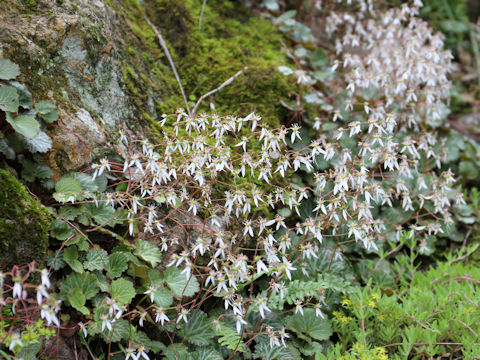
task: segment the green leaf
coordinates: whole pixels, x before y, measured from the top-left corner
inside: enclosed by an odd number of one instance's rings
[[[132,341],[134,344],[143,345],[144,345],[147,351],[149,351],[152,347],[152,342],[151,340],[146,333],[142,331],[139,331],[132,335],[134,335]]]
[[[192,360],[222,360],[224,359],[218,351],[211,347],[199,347],[196,351],[191,354],[192,356]]]
[[[214,336],[214,331],[212,322],[208,320],[206,315],[202,311],[198,310],[193,310],[188,317],[188,323],[184,324],[184,326],[180,334],[187,341],[196,345],[207,345]]]
[[[20,73],[20,69],[18,65],[7,59],[0,59],[0,79],[3,80],[8,80],[15,79]]]
[[[268,342],[261,342],[255,346],[255,351],[253,354],[253,359],[272,360],[291,360],[295,358],[291,354],[288,349],[282,346],[277,346],[271,347]]]
[[[176,297],[188,296],[192,296],[199,291],[199,284],[195,277],[186,278],[185,274],[182,274],[180,270],[174,267],[169,267],[165,272],[164,276],[168,286]]]
[[[7,86],[1,86],[0,89],[0,110],[2,110],[8,112],[12,112],[16,113],[18,111],[19,105],[19,96],[15,88]]]
[[[86,207],[89,211],[89,214],[94,220],[98,225],[104,225],[102,226],[110,225],[114,226],[114,222],[116,214],[116,210],[111,206],[104,203],[98,203],[98,207],[93,204],[87,204]]]
[[[104,275],[101,271],[97,270],[95,271],[93,271],[93,275],[96,277],[98,284],[99,287],[102,292],[110,293],[110,283],[106,275]]]
[[[93,298],[99,291],[97,282],[94,276],[88,273],[84,273],[80,274],[76,273],[73,273],[68,275],[63,283],[62,289],[61,291],[62,295],[62,299],[65,300],[68,294],[75,289],[79,289],[83,294],[87,300]]]
[[[103,192],[106,188],[107,183],[107,179],[103,175],[96,177],[94,181],[91,176],[85,173],[74,172],[74,173],[67,174],[80,182],[82,190],[86,191],[95,192]]]
[[[215,329],[216,335],[219,336],[218,341],[219,344],[226,347],[231,350],[236,350],[240,352],[245,352],[246,347],[241,338],[239,334],[233,329],[222,324],[219,329]]]
[[[89,315],[90,313],[89,309],[86,306],[85,308],[86,298],[85,296],[80,289],[76,288],[75,288],[67,295],[68,301],[69,301],[71,306],[79,311],[84,315]]]
[[[15,81],[13,81],[9,82],[9,84],[16,89],[19,96],[19,105],[25,109],[30,109],[33,103],[33,99],[31,94],[28,90],[25,85]]]
[[[164,279],[163,274],[159,271],[155,269],[148,269],[147,274],[147,276],[150,282],[150,284],[157,287],[163,285]]]
[[[15,150],[11,147],[10,147],[7,139],[5,138],[0,138],[0,152],[4,154],[7,159],[11,160],[15,159],[16,155]]]
[[[119,342],[123,340],[128,340],[130,336],[130,325],[128,321],[124,319],[120,319],[115,321],[112,326],[113,326],[113,331],[105,330],[105,335],[104,333],[105,338],[111,341],[112,342]],[[101,322],[100,325],[101,327]]]
[[[20,153],[24,151],[25,149],[25,137],[24,137],[16,132],[10,132],[7,136],[9,146],[13,148],[16,153]]]
[[[75,272],[79,273],[83,273],[84,271],[82,264],[78,260],[78,251],[76,246],[70,246],[64,249],[63,257],[65,261]]]
[[[460,175],[465,178],[471,180],[476,179],[479,175],[479,170],[475,163],[471,161],[462,161],[461,163],[460,161],[459,169]]]
[[[26,115],[20,115],[15,118],[13,118],[11,114],[7,112],[6,117],[7,122],[11,125],[16,132],[22,135],[27,138],[32,139],[39,133],[40,129],[40,125],[38,121],[34,118],[30,116]]]
[[[56,219],[52,222],[51,227],[51,236],[57,239],[62,241],[67,239],[68,238],[73,234],[73,230],[71,226],[61,219]]]
[[[55,105],[46,102],[41,102],[35,104],[35,109],[37,112],[42,118],[46,123],[50,124],[58,120],[58,111]]]
[[[105,250],[101,249],[93,249],[88,251],[87,255],[86,260],[84,263],[84,267],[88,270],[92,271],[97,270],[103,270],[106,265],[108,261],[108,254]]]
[[[149,263],[155,268],[161,260],[161,252],[156,244],[140,239],[135,243],[135,249],[134,254],[143,260]]]
[[[55,190],[57,194],[61,193],[66,195],[69,194],[76,194],[81,193],[82,189],[80,181],[77,180],[72,177],[67,176],[63,176],[55,185]]]
[[[44,132],[43,131],[39,131],[37,135],[33,138],[32,139],[26,138],[25,140],[25,144],[28,150],[33,153],[40,152],[40,153],[44,153],[51,149],[52,147],[52,141],[50,137]]]
[[[128,266],[127,262],[127,258],[122,253],[118,252],[110,255],[108,259],[108,263],[107,268],[109,278],[112,279],[119,277],[127,268]]]
[[[187,349],[184,344],[178,343],[174,344],[169,345],[167,349],[162,351],[166,357],[162,360],[188,360],[190,359],[190,355],[187,350]]]
[[[154,295],[154,302],[157,306],[165,308],[170,306],[173,302],[173,297],[165,288],[161,287],[158,287]]]
[[[59,208],[59,216],[60,216],[65,219],[70,221],[75,219],[80,213],[79,209],[78,207],[70,206],[69,206],[66,205]]]
[[[54,110],[56,110],[56,108],[54,105],[47,102],[44,102],[42,101],[35,104],[35,109],[38,114],[43,115],[47,114],[53,111]]]
[[[308,356],[312,356],[318,353],[321,353],[323,349],[323,347],[320,343],[315,341],[312,341],[305,344],[302,344],[302,345],[299,349],[303,354]]]
[[[128,304],[135,297],[136,293],[132,282],[126,279],[120,278],[121,279],[114,280],[111,285],[112,291],[112,298],[117,299],[120,304]]]
[[[286,317],[283,321],[284,325],[289,329],[295,332],[300,335],[306,334],[313,338],[317,340],[327,340],[332,335],[332,331],[329,319],[323,319],[320,317],[315,316],[315,310],[309,308],[304,310],[304,315],[297,313],[293,315]]]
[[[32,171],[32,176],[33,174],[36,178],[43,179],[48,179],[52,177],[53,175],[53,170],[49,167],[46,165],[35,163],[34,164]]]

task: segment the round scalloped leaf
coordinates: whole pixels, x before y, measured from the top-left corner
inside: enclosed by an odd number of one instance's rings
[[[199,284],[196,278],[192,276],[188,279],[180,270],[174,267],[170,267],[165,271],[164,276],[168,286],[176,297],[189,296],[193,296],[199,289]]]
[[[83,274],[76,273],[72,273],[68,275],[63,283],[62,290],[62,299],[65,300],[69,294],[77,289],[80,290],[87,300],[93,298],[99,291],[98,285],[96,280],[94,276],[88,273],[81,273]]]
[[[255,351],[253,355],[253,359],[272,360],[293,360],[294,358],[288,349],[282,346],[276,346],[272,347],[269,343],[265,342],[261,342],[255,346]]]
[[[208,345],[208,344],[215,334],[213,330],[213,324],[202,311],[198,310],[193,310],[188,316],[188,323],[184,324],[183,328],[180,332],[179,335],[183,337],[187,341],[196,345]]]
[[[58,119],[58,111],[54,105],[47,102],[40,102],[35,104],[35,109],[38,114],[42,117],[44,121],[48,123],[52,123]]]
[[[192,356],[192,360],[222,360],[224,359],[220,353],[218,351],[211,347],[198,347],[196,351],[191,354]]]
[[[8,86],[1,86],[0,89],[0,110],[6,111],[9,112],[17,112],[19,107],[19,96],[16,89],[12,87]]]
[[[13,128],[16,132],[20,134],[29,139],[32,139],[36,137],[40,130],[40,125],[38,121],[34,118],[30,116],[26,115],[20,115],[15,118],[12,117],[10,113],[7,112],[6,120]]]
[[[107,269],[109,278],[112,279],[119,277],[127,268],[128,267],[127,260],[126,256],[119,252],[110,255],[108,259]]]
[[[165,308],[170,306],[173,302],[173,297],[165,288],[161,287],[155,291],[154,298],[154,302],[157,306]]]
[[[119,342],[122,340],[128,340],[131,334],[131,327],[128,321],[124,319],[120,319],[115,321],[113,325],[113,331],[110,331],[106,329],[103,335],[107,341],[115,342]]]
[[[317,340],[327,340],[332,334],[332,330],[329,319],[323,319],[315,315],[315,310],[311,309],[304,309],[304,314],[298,313],[286,317],[283,321],[285,327],[296,332],[299,336],[306,334],[313,338]]]
[[[91,271],[96,270],[103,270],[105,267],[108,261],[108,254],[105,250],[101,249],[91,249],[93,250],[89,250],[87,254],[86,259],[83,264],[85,268],[86,269]]]
[[[20,83],[16,81],[10,81],[9,84],[10,85],[16,89],[19,96],[19,104],[22,108],[27,109],[31,109],[33,103],[33,99],[32,95],[28,90],[25,85]]]
[[[161,261],[161,252],[156,244],[140,239],[135,243],[135,249],[134,253],[136,256],[149,263],[154,267]]]
[[[26,138],[25,140],[25,144],[28,150],[33,153],[37,152],[44,153],[48,151],[52,146],[52,141],[50,137],[44,132],[43,131],[39,131],[37,135],[33,138],[32,139]]]
[[[8,140],[5,138],[0,138],[0,152],[4,154],[7,159],[11,160],[15,159],[16,155],[16,154],[13,148],[9,146]]]
[[[132,282],[122,278],[120,278],[113,281],[111,285],[111,292],[112,298],[115,298],[121,304],[128,304],[135,297],[136,293]]]
[[[69,301],[71,306],[79,311],[83,314],[85,315],[89,315],[90,313],[89,309],[86,306],[85,308],[86,298],[85,296],[80,289],[76,288],[75,288],[67,295],[68,301]]]
[[[20,69],[18,65],[7,59],[0,59],[0,79],[3,80],[8,80],[15,79],[20,73]]]
[[[55,191],[58,193],[68,194],[73,193],[79,193],[82,191],[82,187],[80,181],[71,177],[63,177],[56,183],[55,187]]]

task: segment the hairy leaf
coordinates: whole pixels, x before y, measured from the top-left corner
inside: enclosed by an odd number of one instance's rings
[[[50,137],[44,132],[43,131],[39,131],[37,135],[31,139],[27,138],[25,140],[25,144],[28,150],[33,153],[40,152],[40,153],[44,153],[51,149],[52,145],[52,141]]]
[[[199,289],[199,284],[195,277],[191,276],[188,280],[185,275],[186,274],[182,274],[180,270],[174,267],[169,267],[165,272],[164,276],[168,286],[176,297],[187,296],[191,296],[195,294]]]
[[[332,331],[329,319],[323,319],[315,315],[315,310],[309,308],[304,310],[304,314],[298,313],[286,317],[283,321],[285,327],[295,332],[300,335],[305,334],[317,340],[327,340],[332,335]]]
[[[8,80],[15,79],[20,73],[20,69],[18,65],[7,59],[0,59],[0,79],[3,80]]]
[[[12,126],[14,130],[28,139],[32,139],[36,137],[40,130],[40,125],[36,119],[30,116],[26,115],[20,115],[14,118],[13,118],[11,114],[7,112],[6,117],[7,122]]]
[[[282,346],[275,346],[271,347],[269,343],[265,342],[261,342],[255,346],[255,351],[253,354],[253,359],[272,360],[291,360],[295,358],[291,354],[288,349]]]
[[[157,245],[151,242],[146,241],[141,239],[138,239],[135,245],[135,249],[134,254],[143,260],[149,263],[154,267],[161,261],[161,252]]]
[[[121,278],[113,281],[111,285],[112,293],[112,298],[117,299],[120,304],[128,304],[135,297],[136,293],[132,282],[125,279]]]
[[[93,249],[88,251],[87,255],[86,260],[84,263],[84,267],[88,270],[92,271],[97,270],[103,270],[105,267],[108,261],[108,255],[106,251],[102,249]]]
[[[119,252],[110,255],[108,259],[107,272],[108,270],[108,276],[112,279],[119,277],[127,268],[128,267],[127,260],[126,256]]]
[[[187,341],[196,345],[207,345],[214,334],[212,323],[202,311],[198,310],[193,310],[188,317],[188,323],[184,324],[184,326],[180,334]]]

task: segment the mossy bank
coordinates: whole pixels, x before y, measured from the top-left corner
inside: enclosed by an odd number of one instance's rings
[[[46,252],[48,243],[48,230],[51,222],[50,215],[44,207],[28,193],[25,187],[11,174],[7,170],[0,169],[0,267],[4,270],[15,264],[20,264],[34,260],[41,261]]]

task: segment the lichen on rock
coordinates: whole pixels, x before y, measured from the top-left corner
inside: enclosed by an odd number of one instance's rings
[[[7,170],[0,169],[0,268],[5,269],[13,265],[27,262],[35,260],[41,260],[46,253],[48,241],[48,232],[51,220],[48,211],[36,200],[29,194],[24,186],[11,174]]]

